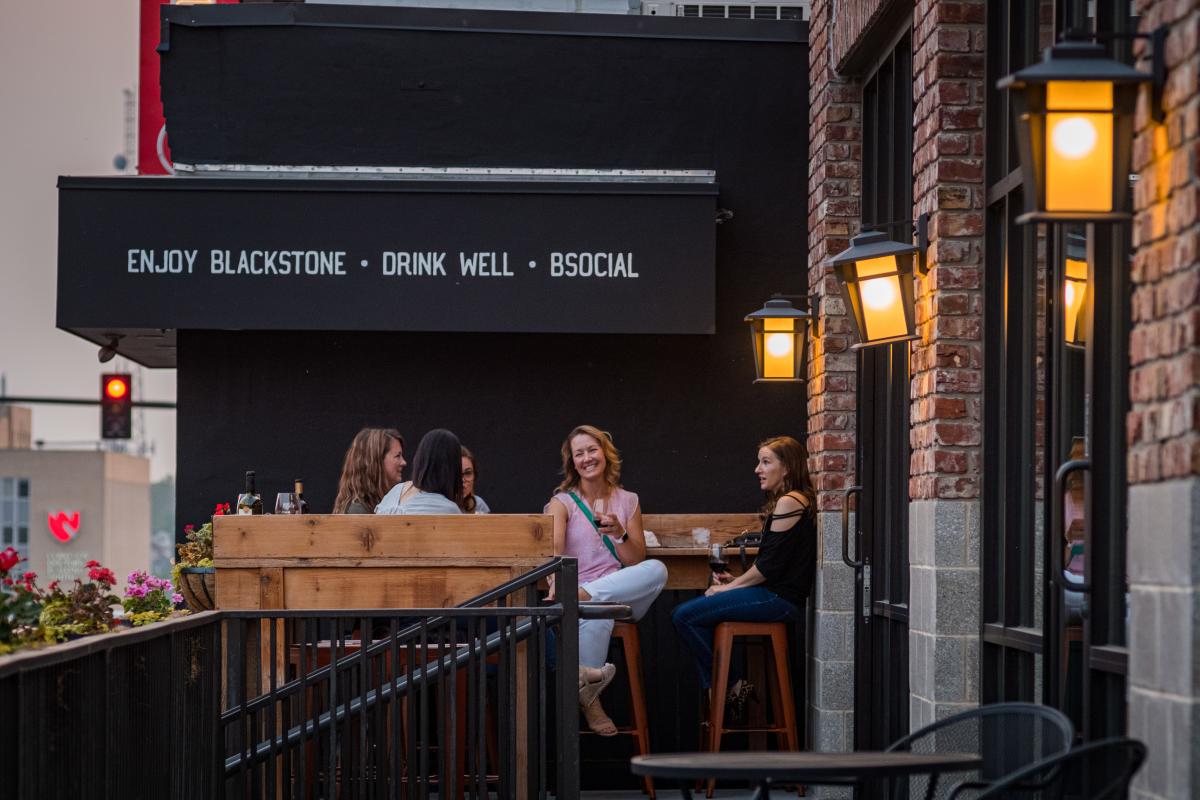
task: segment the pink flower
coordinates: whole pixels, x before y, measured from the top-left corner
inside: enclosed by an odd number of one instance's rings
[[[174,604],[178,604],[184,602],[184,598],[181,594],[175,593],[171,595],[171,599]]]

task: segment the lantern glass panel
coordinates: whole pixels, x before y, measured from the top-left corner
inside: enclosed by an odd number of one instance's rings
[[[762,377],[768,379],[789,379],[795,377],[795,339],[794,328],[795,320],[791,318],[769,318],[764,319],[763,334],[763,368]]]
[[[1112,208],[1114,122],[1113,117],[1113,85],[1107,82],[1055,81],[1047,83],[1046,106],[1046,211],[1063,211],[1110,212]]]
[[[1083,343],[1083,332],[1080,326],[1081,314],[1086,300],[1087,284],[1087,261],[1067,258],[1065,262],[1064,301],[1064,335],[1067,342],[1073,344]]]
[[[865,328],[865,341],[871,341],[907,336],[908,332],[896,256],[885,256],[856,262],[856,287],[859,294]]]

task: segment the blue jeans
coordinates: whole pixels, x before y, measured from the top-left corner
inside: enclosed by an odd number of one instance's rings
[[[694,657],[703,689],[711,688],[712,677],[714,629],[718,623],[732,621],[759,622],[778,622],[795,618],[799,613],[797,607],[764,587],[755,586],[724,591],[712,596],[701,596],[679,605],[672,614],[672,620],[681,638]]]

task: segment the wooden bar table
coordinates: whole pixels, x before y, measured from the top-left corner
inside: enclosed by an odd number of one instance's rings
[[[708,559],[709,547],[695,544],[692,532],[698,529],[709,530],[709,544],[719,543],[726,547],[725,553],[729,566],[729,571],[736,576],[742,573],[739,549],[728,547],[729,541],[746,531],[757,531],[761,529],[761,517],[754,513],[730,514],[643,514],[643,528],[654,533],[661,545],[647,548],[647,557],[661,560],[668,569],[668,580],[665,588],[669,590],[705,590],[709,585],[711,570]],[[746,548],[747,557],[757,555],[757,548]]]

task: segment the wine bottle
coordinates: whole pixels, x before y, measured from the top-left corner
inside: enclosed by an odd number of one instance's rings
[[[245,472],[245,490],[237,499],[237,515],[263,515],[263,507],[261,495],[257,493],[255,486],[255,472],[251,470]]]
[[[298,478],[294,480],[294,492],[296,496],[300,514],[305,514],[309,513],[309,505],[303,496],[303,480]]]

